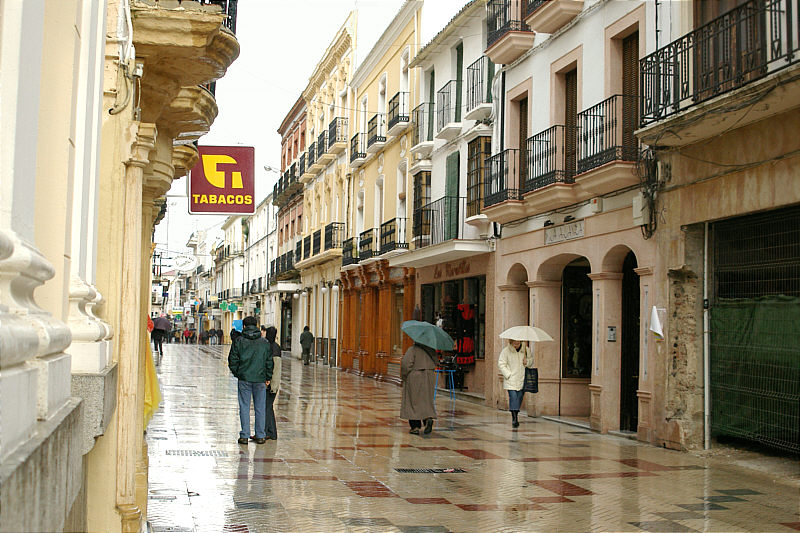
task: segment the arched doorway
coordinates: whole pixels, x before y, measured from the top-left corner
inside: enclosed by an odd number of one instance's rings
[[[589,276],[591,269],[589,262],[584,256],[573,260],[564,266],[562,273],[561,363],[559,397],[559,415],[576,417],[588,419],[589,414],[588,393],[588,385],[591,378],[593,313],[593,303],[592,282]]]
[[[621,343],[620,380],[620,429],[624,431],[631,431],[636,432],[638,428],[638,401],[637,392],[639,384],[640,334],[640,297],[639,276],[634,270],[637,266],[637,261],[633,252],[629,252],[624,259],[622,267],[621,308],[621,324],[620,339]]]

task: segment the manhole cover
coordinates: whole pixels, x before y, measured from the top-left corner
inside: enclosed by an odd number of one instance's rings
[[[395,471],[399,473],[424,473],[428,474],[447,473],[465,473],[466,471],[462,469],[458,468],[421,468],[417,469],[413,468],[395,468]]]
[[[182,456],[205,457],[228,457],[228,453],[224,451],[214,450],[166,450],[165,454],[169,456]]]

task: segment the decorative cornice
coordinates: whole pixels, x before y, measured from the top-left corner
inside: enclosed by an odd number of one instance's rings
[[[624,274],[617,272],[598,272],[596,273],[589,273],[588,276],[591,280],[595,281],[608,280],[621,280]]]
[[[317,94],[322,84],[334,73],[340,62],[347,52],[352,49],[353,41],[353,37],[351,33],[351,19],[354,14],[352,11],[348,18],[339,30],[311,75],[307,86],[302,95],[302,96],[307,103]]]
[[[504,285],[498,285],[498,289],[502,292],[511,291],[527,291],[528,287],[524,284],[514,285],[509,284]]]
[[[648,276],[653,275],[654,269],[652,266],[644,266],[646,267],[633,268],[634,272],[640,277],[644,277]]]
[[[131,166],[145,168],[149,163],[149,155],[151,151],[155,149],[155,144],[157,133],[157,129],[155,123],[139,123],[136,137],[131,146],[131,155],[129,160],[125,162],[126,166]]]
[[[561,281],[537,280],[531,282],[526,282],[525,285],[530,288],[556,288],[563,286]]]

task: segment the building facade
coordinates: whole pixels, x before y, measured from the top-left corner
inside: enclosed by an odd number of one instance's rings
[[[150,305],[152,229],[165,213],[164,192],[193,165],[198,153],[191,143],[208,130],[217,113],[214,95],[201,85],[222,77],[240,49],[235,34],[235,2],[193,2],[190,10],[138,2],[87,0],[53,2],[33,1],[3,3],[0,9],[3,38],[0,53],[3,169],[0,184],[0,383],[2,395],[0,507],[0,529],[7,531],[141,531],[147,512],[147,449],[144,437],[144,394],[147,345],[146,324]]]
[[[400,358],[411,342],[399,331],[402,321],[412,318],[414,298],[414,270],[409,268],[389,266],[391,256],[407,251],[409,239],[407,224],[410,207],[409,169],[411,136],[409,131],[410,113],[417,96],[416,74],[410,63],[419,47],[422,2],[410,0],[404,3],[387,28],[353,74],[351,82],[353,93],[351,111],[350,170],[352,178],[348,184],[350,203],[342,246],[341,301],[343,322],[340,331],[340,366],[344,369],[399,382]]]
[[[219,308],[222,312],[220,320],[225,342],[230,342],[230,331],[234,326],[234,322],[242,320],[245,315],[243,290],[245,282],[245,244],[244,229],[246,225],[244,217],[232,216],[226,219],[221,228],[224,236],[222,242],[216,249],[215,266],[215,275]]]

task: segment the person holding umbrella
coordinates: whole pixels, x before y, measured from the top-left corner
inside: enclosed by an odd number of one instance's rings
[[[414,343],[405,353],[401,361],[402,395],[400,417],[409,421],[411,434],[419,434],[424,420],[424,434],[431,433],[436,414],[434,402],[435,378],[435,369],[437,365],[437,357],[434,350],[453,350],[454,341],[445,331],[438,327],[426,322],[412,320],[404,322],[401,326],[401,330],[411,338]]]
[[[171,328],[171,323],[164,313],[161,313],[161,315],[153,320],[153,329],[151,334],[154,345],[154,351],[158,353],[158,358],[159,363],[163,355],[163,341],[168,335]]]
[[[514,326],[500,334],[500,338],[508,339],[509,343],[501,352],[498,359],[498,367],[503,377],[503,386],[507,391],[509,398],[509,407],[512,417],[512,428],[519,427],[518,415],[523,399],[526,368],[533,368],[534,364],[533,357],[528,347],[523,345],[522,341],[526,340],[534,342],[552,340],[550,336],[541,329],[531,326]]]

